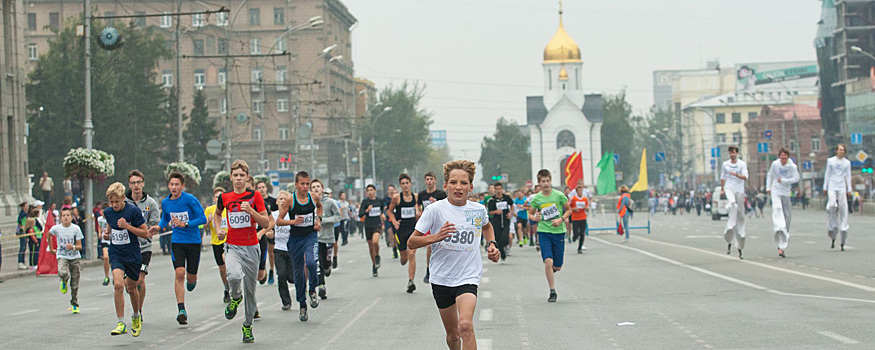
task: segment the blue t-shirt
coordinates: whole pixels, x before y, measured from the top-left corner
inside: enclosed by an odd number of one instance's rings
[[[140,260],[141,254],[138,237],[132,233],[118,227],[118,220],[123,217],[131,226],[138,227],[146,223],[139,208],[129,203],[125,203],[125,207],[120,211],[116,211],[111,207],[104,209],[103,214],[110,229],[110,242],[109,251],[110,257],[118,257],[126,261]]]
[[[206,219],[202,205],[197,198],[190,194],[182,191],[180,197],[176,199],[171,199],[169,195],[161,201],[162,215],[159,225],[162,229],[168,227],[173,217],[178,218],[181,222],[188,223],[188,227],[173,227],[171,240],[173,243],[194,244],[201,244],[201,235],[198,226],[206,224]]]
[[[522,208],[522,206],[526,203],[526,199],[524,198],[517,198],[513,200],[513,201],[518,210],[517,213],[517,217],[521,220],[527,220],[528,218],[528,213],[526,209]]]

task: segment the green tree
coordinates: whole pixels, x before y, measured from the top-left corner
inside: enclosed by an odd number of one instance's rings
[[[646,126],[643,130],[646,135],[642,135],[641,139],[645,140],[645,144],[648,150],[648,175],[650,183],[655,185],[659,183],[659,174],[673,174],[677,167],[681,154],[680,143],[679,138],[674,137],[678,122],[672,110],[663,110],[659,109],[648,116]],[[658,152],[665,152],[665,160],[662,162],[656,162],[655,157]]]
[[[215,120],[209,118],[205,95],[202,90],[197,90],[193,100],[193,105],[184,134],[185,154],[187,162],[194,165],[203,172],[206,160],[212,160],[217,158],[207,152],[207,143],[211,140],[218,139],[219,133]]]
[[[116,23],[125,45],[113,51],[105,51],[92,42],[92,112],[94,128],[94,147],[115,155],[116,175],[107,181],[124,181],[128,170],[138,168],[150,179],[161,179],[166,159],[156,159],[155,155],[173,143],[165,136],[168,129],[173,127],[160,107],[167,102],[167,94],[156,82],[156,69],[158,61],[171,55],[164,38],[153,27],[143,28],[128,27]],[[75,34],[75,25],[82,22],[70,19],[56,37],[49,40],[49,50],[41,57],[26,86],[28,101],[30,133],[29,155],[30,167],[36,171],[47,170],[56,180],[63,177],[63,158],[70,148],[84,147],[83,129],[84,119],[84,42]],[[104,28],[100,22],[94,22],[93,32],[98,33]]]
[[[624,175],[622,183],[634,183],[637,179],[638,168],[640,163],[641,150],[640,143],[635,131],[632,127],[633,118],[631,105],[626,100],[626,92],[622,90],[619,94],[606,97],[603,108],[604,121],[601,128],[602,152],[614,152],[620,158],[620,163],[615,167],[615,171],[620,171]]]
[[[363,132],[365,148],[373,135],[376,163],[376,181],[383,181],[386,185],[396,183],[398,175],[405,170],[411,171],[424,164],[427,157],[422,157],[430,151],[429,138],[429,127],[432,123],[431,113],[421,108],[420,103],[424,94],[424,86],[405,82],[396,88],[390,86],[385,88],[381,91],[377,100],[371,106],[369,110],[369,117],[361,123],[360,127]],[[365,154],[365,172],[369,173],[371,165],[370,154]]]
[[[502,117],[497,121],[495,134],[484,137],[481,146],[481,155],[479,161],[483,168],[482,173],[487,183],[492,183],[491,177],[504,173],[508,174],[509,182],[521,187],[530,176],[531,166],[531,158],[529,150],[529,137],[521,132],[518,124],[514,121]]]

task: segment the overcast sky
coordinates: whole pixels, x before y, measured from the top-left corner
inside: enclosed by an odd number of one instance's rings
[[[493,133],[496,120],[503,116],[525,124],[525,96],[543,94],[542,50],[558,28],[558,1],[544,0],[343,0],[359,23],[352,33],[354,63],[357,76],[373,80],[379,89],[390,84],[397,85],[406,80],[427,84],[423,106],[434,114],[433,130],[446,129],[452,155],[478,161],[482,137]],[[583,84],[587,93],[614,94],[625,88],[635,111],[645,113],[653,103],[652,74],[653,70],[701,68],[708,61],[718,57],[723,67],[745,62],[816,60],[813,42],[822,3],[817,0],[650,0],[598,1],[564,0],[564,26],[581,48],[583,61]]]

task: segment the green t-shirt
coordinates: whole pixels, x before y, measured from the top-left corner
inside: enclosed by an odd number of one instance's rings
[[[562,234],[566,234],[566,227],[564,221],[558,226],[552,226],[551,221],[556,218],[561,218],[564,213],[564,206],[569,199],[560,191],[553,189],[552,193],[548,196],[544,196],[542,192],[539,192],[533,196],[530,204],[541,213],[541,220],[537,227],[537,231],[547,233]]]

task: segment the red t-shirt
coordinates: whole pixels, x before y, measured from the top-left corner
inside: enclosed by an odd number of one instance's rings
[[[226,243],[241,246],[250,246],[259,244],[257,237],[256,222],[252,219],[250,214],[240,210],[240,206],[244,201],[249,203],[252,208],[257,212],[265,211],[264,200],[258,191],[246,190],[239,194],[232,192],[224,192],[218,199],[216,212],[220,213],[227,208],[228,229]]]
[[[587,214],[586,210],[589,204],[588,198],[584,197],[578,197],[576,192],[572,192],[571,195],[570,205],[572,209],[577,208],[580,210],[576,211],[572,211],[571,218],[572,221],[587,220]]]

